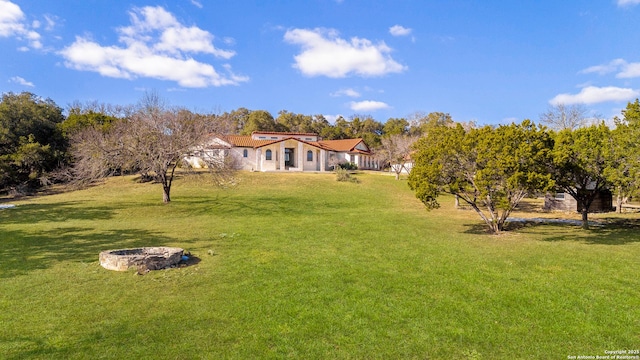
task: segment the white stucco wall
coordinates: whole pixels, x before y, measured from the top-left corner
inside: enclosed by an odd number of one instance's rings
[[[261,171],[319,171],[328,170],[328,157],[325,150],[300,142],[293,140],[289,140],[259,148],[254,154],[254,158],[258,159],[253,169]],[[285,164],[285,148],[293,149],[292,161],[294,165],[287,167]],[[266,160],[266,154],[267,150],[271,150],[272,154],[272,160]],[[312,158],[309,162],[307,156],[308,151],[312,151]],[[324,160],[325,164],[320,163]]]
[[[260,148],[261,152],[259,162],[260,160],[260,164],[259,171],[274,171],[279,168],[280,148],[279,143]],[[271,160],[266,160],[266,154],[268,150],[271,150]]]
[[[256,161],[256,150],[252,148],[242,148],[232,148],[231,151],[232,156],[238,161],[240,165],[240,169],[245,170],[252,171],[257,170]],[[247,157],[244,157],[244,150],[247,150]]]

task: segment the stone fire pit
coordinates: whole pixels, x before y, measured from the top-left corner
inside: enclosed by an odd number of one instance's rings
[[[182,248],[168,247],[145,247],[143,248],[109,250],[101,252],[99,256],[100,265],[107,269],[118,271],[125,271],[131,268],[135,268],[142,267],[147,270],[157,270],[171,267],[177,264],[181,261],[184,251]]]

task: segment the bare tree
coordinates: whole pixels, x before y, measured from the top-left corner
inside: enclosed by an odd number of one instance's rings
[[[410,156],[413,144],[418,140],[418,136],[412,136],[400,134],[395,134],[381,139],[381,145],[376,150],[376,158],[382,163],[389,163],[392,171],[395,172],[396,181],[404,169],[408,174],[409,170],[406,165],[410,160]]]
[[[70,152],[72,156],[73,166],[69,169],[65,169],[60,175],[67,176],[69,181],[73,182],[77,185],[85,185],[106,177],[119,174],[132,167],[128,164],[123,164],[121,160],[121,155],[123,152],[123,143],[119,140],[122,138],[120,132],[124,130],[124,126],[114,126],[107,132],[103,131],[98,125],[94,125],[71,134],[70,141],[71,147]]]
[[[568,129],[572,130],[587,125],[587,119],[586,117],[587,111],[586,107],[582,104],[567,105],[560,103],[549,107],[549,108],[546,112],[540,115],[540,121],[551,128],[559,131],[561,130]]]
[[[163,189],[163,203],[171,202],[171,188],[177,167],[182,164],[187,165],[183,158],[192,150],[203,144],[211,133],[216,131],[216,122],[209,121],[209,117],[196,114],[186,109],[168,108],[156,94],[147,94],[135,111],[106,131],[90,128],[78,133],[73,140],[73,151],[75,163],[74,175],[81,179],[90,180],[119,173],[139,173],[145,178],[151,179],[161,184]],[[234,168],[232,159],[224,152],[220,158],[206,160],[207,166],[211,173],[220,184],[232,178]]]

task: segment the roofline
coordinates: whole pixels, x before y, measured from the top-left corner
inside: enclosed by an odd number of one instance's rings
[[[336,142],[341,141],[345,142],[350,141],[357,141],[353,147],[349,148],[350,149],[346,151],[348,152],[355,152],[353,151],[360,152],[367,152],[362,150],[356,149],[357,145],[361,143],[362,142],[369,149],[368,153],[372,153],[371,148],[365,143],[363,138],[355,138],[351,139],[343,139],[325,140],[317,141],[320,142]],[[330,147],[329,145],[325,145],[325,146]],[[339,150],[335,150],[333,151],[337,151]]]
[[[277,140],[273,140],[272,142],[266,143],[262,145],[256,146],[254,146],[255,149],[271,145],[277,143],[289,140],[294,140],[308,145],[311,146],[325,150],[327,150],[336,151],[325,146],[320,145],[322,144],[315,144],[312,142],[310,142],[293,137],[287,137],[289,138],[285,138]]]
[[[250,134],[253,136],[255,134],[277,135],[288,135],[293,136],[291,135],[311,136],[318,136],[320,135],[316,133],[312,133],[292,132],[282,132],[262,131],[254,131]]]

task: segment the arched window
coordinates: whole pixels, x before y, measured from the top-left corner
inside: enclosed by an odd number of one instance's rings
[[[244,149],[243,152],[243,157],[246,158],[248,157],[248,149]]]
[[[272,150],[268,149],[267,151],[266,149],[265,156],[266,160],[272,160]]]
[[[313,152],[310,150],[308,150],[307,153],[307,161],[313,161]]]

